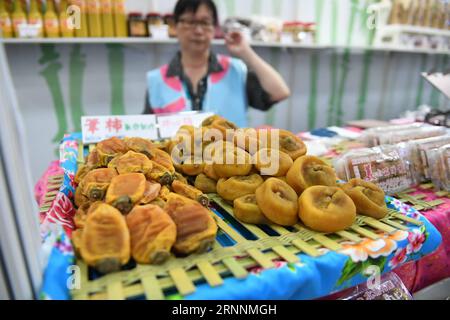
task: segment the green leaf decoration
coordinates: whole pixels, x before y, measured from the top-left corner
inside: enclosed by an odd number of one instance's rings
[[[295,263],[287,263],[287,267],[292,271],[295,273],[297,272],[295,267]]]
[[[167,296],[167,300],[184,300],[183,296],[182,296],[179,294],[175,294],[173,295]]]
[[[338,287],[358,274],[360,274],[366,277],[370,277],[365,272],[367,268],[373,265],[380,267],[380,273],[384,272],[387,261],[387,258],[383,256],[374,259],[369,257],[366,261],[355,263],[350,259],[348,259],[343,269],[341,276],[336,285]]]
[[[370,258],[364,262],[363,263],[362,273],[364,276],[368,276],[370,275],[366,275],[365,271],[371,266],[377,266],[380,270],[381,274],[383,272],[387,261],[386,257],[382,256],[381,257],[375,258]]]
[[[336,286],[340,286],[346,281],[350,279],[359,273],[363,270],[363,263],[355,263],[349,258],[346,263],[341,274],[341,276],[339,280],[338,281]]]
[[[421,233],[425,233],[426,230],[424,225],[422,225],[419,230]]]

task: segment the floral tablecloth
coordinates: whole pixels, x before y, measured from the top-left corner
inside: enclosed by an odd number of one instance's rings
[[[435,252],[420,260],[409,263],[395,270],[397,274],[402,280],[410,292],[416,292],[443,279],[450,277],[450,198],[447,196],[439,196],[431,189],[425,189],[418,186],[410,195],[427,195],[421,200],[428,201],[441,200],[443,203],[429,210],[421,212],[436,228],[441,234],[443,239],[442,243]]]
[[[408,225],[408,231],[397,231],[388,235],[384,234],[377,240],[366,239],[358,244],[349,242],[343,243],[343,249],[339,252],[333,252],[326,249],[320,249],[323,254],[315,258],[299,253],[300,262],[293,264],[280,261],[276,262],[276,268],[264,270],[255,267],[245,279],[225,278],[222,286],[213,288],[206,284],[198,285],[196,291],[187,297],[175,296],[169,297],[173,299],[291,299],[313,299],[331,294],[367,281],[369,277],[376,276],[373,272],[386,273],[410,261],[416,261],[433,252],[438,248],[442,241],[441,235],[431,223],[416,210],[388,196],[386,200],[389,207],[423,222],[423,226]],[[81,138],[80,133],[65,136],[62,142],[60,166],[64,171],[64,182],[50,210],[41,216],[44,247],[48,252],[48,261],[41,293],[42,299],[70,299],[69,289],[73,283],[71,276],[72,267],[75,261],[72,247],[69,238],[72,230],[74,209],[71,201],[74,191],[73,178],[76,171],[78,146],[77,140]]]
[[[426,195],[422,200],[429,202],[440,199],[443,203],[429,210],[424,210],[421,212],[436,228],[442,235],[443,241],[437,250],[432,254],[420,260],[411,262],[395,270],[397,274],[402,280],[410,292],[416,292],[443,279],[450,277],[450,199],[449,195],[437,195],[432,188],[423,188],[419,186],[410,195]],[[332,162],[332,159],[351,149],[362,147],[355,141],[345,141],[334,148],[330,148],[324,157]],[[345,129],[356,132],[363,132],[362,128],[348,127]],[[315,134],[321,136],[320,132]]]

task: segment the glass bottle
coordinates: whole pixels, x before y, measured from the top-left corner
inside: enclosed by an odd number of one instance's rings
[[[11,18],[6,8],[5,4],[5,0],[0,0],[0,28],[1,32],[0,32],[3,38],[9,38],[13,37],[13,30]]]
[[[28,16],[28,24],[31,25],[35,25],[39,29],[37,37],[43,37],[43,19],[38,1],[39,0],[30,0],[30,10]]]
[[[115,0],[114,3],[113,9],[114,13],[115,31],[115,36],[118,37],[128,37],[127,16],[126,16],[124,0]]]
[[[19,37],[19,25],[28,23],[27,22],[27,20],[26,15],[22,8],[22,6],[19,0],[15,0],[17,1],[14,1],[14,7],[13,12],[11,17],[12,21],[13,29],[15,36],[15,37]]]
[[[103,35],[105,37],[114,37],[114,22],[113,15],[112,0],[102,0],[100,1],[101,7],[101,16]]]
[[[47,0],[47,5],[46,10],[44,16],[44,28],[46,37],[51,38],[56,38],[60,37],[60,33],[59,20],[55,9],[55,5],[53,0]]]
[[[61,31],[61,36],[64,38],[69,38],[73,37],[74,33],[74,30],[69,26],[68,19],[69,17],[67,11],[68,7],[68,3],[67,0],[61,0],[60,4],[59,13],[59,19]]]
[[[89,37],[102,37],[102,29],[100,11],[100,4],[98,0],[87,0],[86,5],[87,3],[87,13],[88,19],[89,33]]]
[[[79,8],[80,14],[79,28],[75,28],[75,36],[78,37],[85,38],[83,37],[88,37],[88,25],[86,9],[86,4],[85,0],[71,0],[71,5],[75,6]]]

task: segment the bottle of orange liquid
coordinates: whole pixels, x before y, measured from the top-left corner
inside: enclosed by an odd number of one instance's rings
[[[74,33],[74,30],[69,27],[68,19],[69,17],[67,12],[68,4],[67,0],[61,0],[60,4],[59,13],[59,20],[61,32],[61,36],[64,38],[68,38],[73,37]]]
[[[55,9],[54,0],[47,0],[47,5],[46,10],[44,16],[44,29],[46,37],[51,38],[56,38],[60,37],[60,33],[59,20]]]
[[[43,37],[43,27],[44,29],[43,23],[43,19],[40,8],[40,4],[38,4],[38,0],[30,0],[30,8],[28,16],[28,24],[36,26],[39,30],[38,33],[38,37]]]
[[[114,13],[115,35],[117,37],[128,37],[127,19],[125,9],[125,5],[124,0],[115,0],[114,3],[113,9]]]
[[[27,5],[27,0],[20,0],[20,2],[22,9],[26,14],[27,12],[27,8],[28,10]]]
[[[13,37],[13,30],[11,18],[6,8],[5,4],[5,0],[0,0],[0,37],[6,38],[10,38]]]
[[[5,2],[5,8],[7,12],[11,15],[14,9],[13,4],[13,0],[4,0]]]
[[[87,14],[86,9],[86,4],[85,0],[71,0],[71,5],[77,6],[80,14],[79,19],[80,19],[79,24],[80,28],[76,28],[75,31],[75,36],[78,37],[88,37],[89,33],[88,28]]]
[[[102,27],[101,23],[100,6],[99,0],[87,0],[87,11],[89,30],[89,37],[102,37]]]
[[[15,37],[19,37],[19,25],[28,23],[27,22],[27,20],[26,15],[22,8],[21,2],[17,0],[15,1],[14,2],[14,7],[13,12],[11,17],[12,21],[13,29],[15,36]]]
[[[112,1],[114,0],[100,0],[101,12],[102,28],[104,37],[114,37],[114,23],[113,14]]]

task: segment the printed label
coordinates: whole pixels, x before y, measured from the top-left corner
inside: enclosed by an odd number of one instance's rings
[[[45,26],[46,30],[51,32],[59,30],[58,29],[58,20],[56,19],[47,19],[45,22]]]
[[[38,18],[29,18],[29,20],[28,24],[32,25],[41,24],[42,24],[42,19]]]
[[[377,288],[372,290],[368,290],[363,293],[357,295],[352,299],[357,300],[411,300],[410,294],[404,290],[401,286],[395,286],[391,281],[387,281],[383,283]]]
[[[356,178],[361,178],[360,172],[358,166],[353,166],[353,170]]]
[[[26,19],[24,18],[14,18],[12,24],[13,22],[13,26],[17,28],[18,26],[22,24],[26,24]]]
[[[5,30],[9,30],[12,26],[11,20],[8,18],[0,18],[0,28],[4,29]]]
[[[158,136],[156,122],[156,116],[152,115],[138,116],[87,116],[81,118],[82,125],[83,143],[87,144],[90,143],[95,143],[115,136],[120,138],[127,137],[138,137],[150,139],[158,139]]]
[[[377,183],[384,191],[388,193],[407,188],[411,182],[407,174],[407,169],[396,151],[393,151],[388,153],[381,153],[353,158],[351,161],[353,172],[353,176],[367,181]]]

